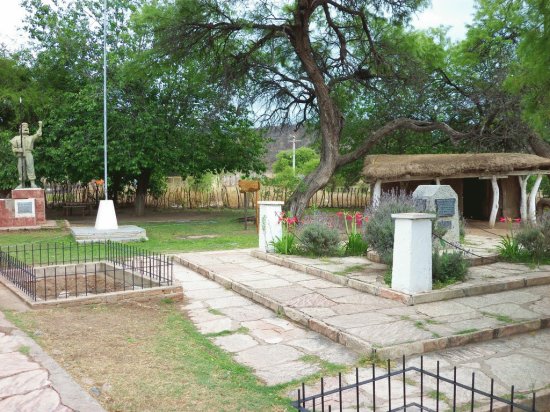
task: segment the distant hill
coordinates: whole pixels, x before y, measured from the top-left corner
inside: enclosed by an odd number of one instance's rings
[[[271,140],[267,145],[267,153],[264,158],[268,170],[271,169],[272,164],[275,162],[277,153],[284,150],[288,150],[292,149],[292,140],[293,136],[296,136],[296,148],[312,145],[316,137],[312,134],[306,134],[306,130],[302,127],[295,131],[295,126],[291,125],[284,125],[286,126],[274,127],[269,128],[266,134],[266,139]]]

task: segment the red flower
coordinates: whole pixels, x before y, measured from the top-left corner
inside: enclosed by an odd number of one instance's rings
[[[344,214],[344,212],[340,211],[336,213],[338,217],[342,217]]]
[[[290,225],[297,224],[298,222],[298,221],[297,217],[290,217],[292,218],[288,218],[287,223]]]
[[[521,222],[521,218],[518,218],[514,219],[515,222],[520,223]]]
[[[499,220],[499,222],[506,222],[506,218],[505,217],[501,217]]]
[[[353,218],[351,215],[346,215],[346,220],[351,221]]]

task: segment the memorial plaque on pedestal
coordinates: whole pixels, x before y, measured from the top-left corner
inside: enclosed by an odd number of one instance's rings
[[[35,199],[18,199],[14,201],[15,203],[15,217],[35,217]]]
[[[436,213],[437,217],[450,217],[454,216],[456,208],[455,203],[456,205],[456,199],[450,198],[445,199],[435,199],[436,209]]]

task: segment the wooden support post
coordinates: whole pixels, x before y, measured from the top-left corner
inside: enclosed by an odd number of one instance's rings
[[[529,208],[528,212],[529,220],[531,224],[536,224],[536,198],[542,179],[542,175],[537,175],[537,177],[534,185],[529,195]]]
[[[527,193],[527,182],[530,176],[531,175],[527,175],[525,176],[518,176],[518,180],[520,185],[520,191],[521,195],[520,202],[520,215],[522,222],[528,222],[527,203],[528,198]]]
[[[381,186],[382,182],[379,180],[377,180],[374,185],[371,202],[374,207],[377,207],[380,201],[381,193]]]
[[[496,176],[492,176],[491,180],[493,192],[493,199],[490,217],[489,224],[490,228],[494,228],[498,211],[499,207],[499,196],[500,196],[498,184]]]

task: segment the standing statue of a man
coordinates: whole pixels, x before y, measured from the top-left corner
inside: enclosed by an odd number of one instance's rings
[[[29,135],[29,127],[27,123],[22,123],[20,127],[20,134],[11,139],[12,150],[15,155],[18,156],[18,165],[19,179],[20,183],[16,189],[23,188],[26,181],[29,180],[31,189],[37,187],[35,182],[36,178],[35,172],[33,155],[34,143],[42,137],[42,121],[38,121],[39,127],[35,135]]]

